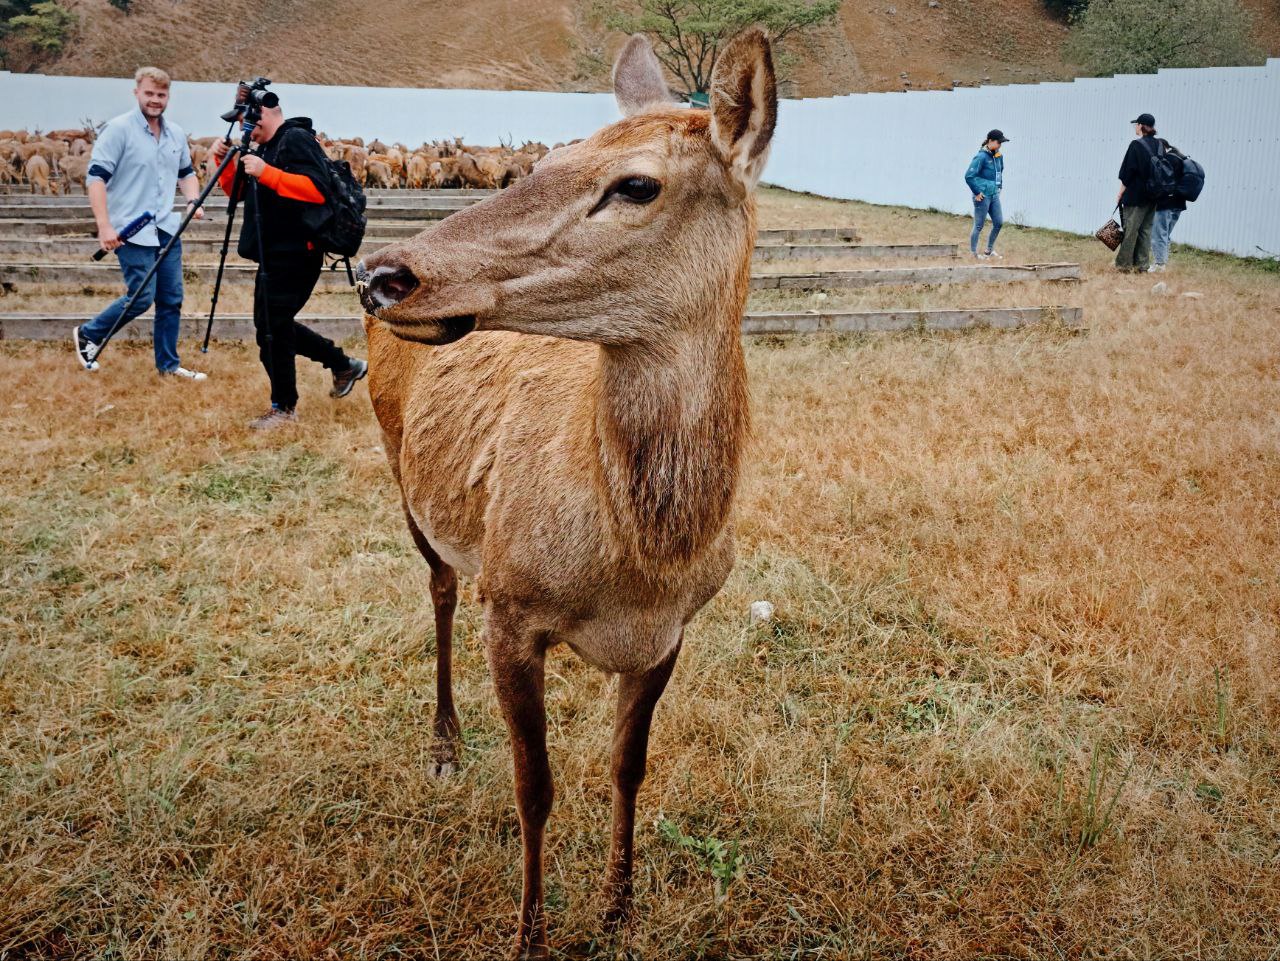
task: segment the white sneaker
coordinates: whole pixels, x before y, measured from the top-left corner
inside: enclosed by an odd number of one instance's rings
[[[162,373],[166,376],[172,376],[184,378],[194,381],[202,381],[207,379],[207,375],[203,372],[195,371],[179,366],[175,370]]]
[[[983,260],[988,259],[989,255],[982,253],[974,252],[972,256],[973,256],[975,260]]]
[[[1149,272],[1166,272],[1166,264],[1153,264],[1148,267]]]
[[[1004,260],[1002,255],[996,252],[992,251],[987,251],[985,255],[984,255],[986,259]]]
[[[72,339],[77,357],[82,367],[89,371],[95,371],[100,368],[95,358],[99,349],[98,345],[90,341],[80,333],[80,327],[76,326],[72,332]]]

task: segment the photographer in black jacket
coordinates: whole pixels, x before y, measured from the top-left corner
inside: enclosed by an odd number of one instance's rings
[[[345,397],[367,372],[367,362],[347,355],[339,346],[294,320],[311,295],[323,265],[323,252],[316,244],[308,223],[314,222],[315,205],[325,203],[319,185],[326,183],[326,158],[308,118],[285,118],[280,107],[263,107],[261,120],[251,136],[260,149],[237,162],[259,184],[257,191],[243,189],[244,214],[237,253],[259,265],[255,281],[254,318],[259,354],[271,382],[271,409],[249,423],[253,429],[271,429],[297,420],[296,354],[323,364],[333,375],[332,397]],[[225,140],[214,143],[208,162],[211,173],[230,149]],[[236,164],[225,169],[220,182],[225,193],[232,191]],[[259,250],[257,218],[260,222],[263,250]]]

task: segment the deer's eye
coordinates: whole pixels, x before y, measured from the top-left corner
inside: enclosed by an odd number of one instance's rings
[[[631,176],[623,179],[616,183],[610,192],[620,196],[632,203],[645,204],[650,202],[657,197],[661,187],[660,183],[651,177],[643,176]]]
[[[587,215],[593,216],[609,205],[616,199],[632,204],[643,205],[650,203],[657,197],[661,189],[661,183],[652,177],[637,175],[623,178],[613,183]]]

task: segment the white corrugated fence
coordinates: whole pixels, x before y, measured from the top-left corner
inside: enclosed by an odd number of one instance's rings
[[[861,94],[783,102],[766,180],[779,186],[841,198],[967,213],[972,203],[962,175],[988,128],[999,127],[1013,140],[1007,145],[1003,210],[1011,222],[1089,234],[1107,219],[1117,189],[1116,174],[1138,112],[1154,113],[1161,135],[1203,164],[1208,174],[1204,193],[1177,225],[1174,241],[1245,256],[1280,251],[1280,58],[1258,67],[1161,70],[1158,74],[942,91]],[[351,87],[276,84],[288,113],[312,116],[318,128],[335,136],[359,136],[409,143],[458,136],[473,144],[536,140],[552,143],[582,137],[619,116],[609,94]],[[106,119],[131,107],[131,80],[0,73],[0,128],[51,129]],[[229,106],[233,84],[177,82],[169,114],[194,136],[221,133],[218,114]]]
[[[1280,58],[1260,67],[1161,70],[1156,74],[1050,83],[903,93],[879,93],[783,102],[766,179],[778,185],[834,197],[967,213],[973,204],[962,175],[988,129],[999,128],[1013,141],[1005,146],[1005,184],[1001,204],[1007,221],[1090,234],[1108,218],[1118,189],[1117,173],[1134,127],[1128,122],[1144,111],[1155,115],[1160,135],[1206,167],[1206,189],[1176,226],[1174,241],[1246,256],[1257,256],[1260,248],[1280,254]]]

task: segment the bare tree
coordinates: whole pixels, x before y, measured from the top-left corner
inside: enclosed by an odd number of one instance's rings
[[[643,33],[651,38],[658,59],[678,84],[680,93],[689,98],[708,91],[713,67],[721,47],[746,26],[761,25],[768,31],[781,66],[787,63],[784,42],[791,35],[835,18],[842,0],[598,0],[595,9],[609,29],[626,33]]]

